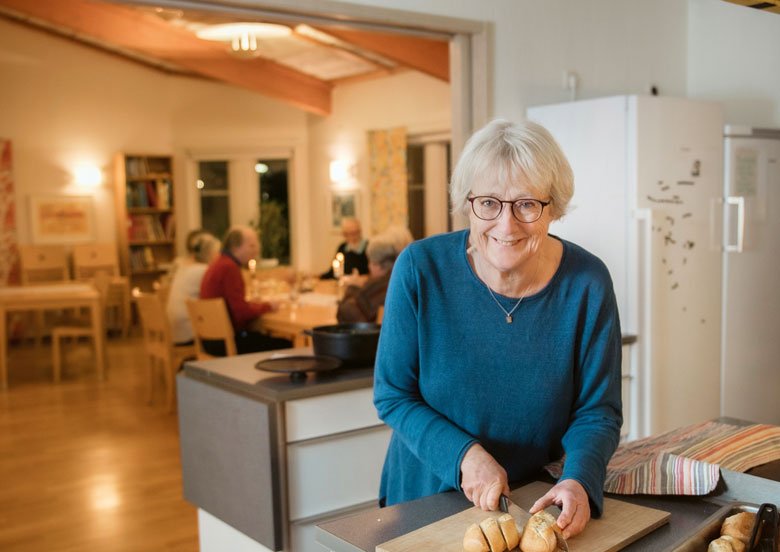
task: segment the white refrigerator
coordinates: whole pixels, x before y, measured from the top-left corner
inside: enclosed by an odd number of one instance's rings
[[[723,268],[722,376],[721,408],[724,415],[780,426],[780,130],[727,126],[725,133],[725,209]]]
[[[528,108],[528,118],[545,126],[560,144],[572,166],[575,178],[575,191],[568,214],[550,226],[550,232],[583,246],[606,262],[614,282],[623,332],[637,335],[637,343],[630,348],[629,385],[624,385],[624,415],[628,420],[628,439],[634,439],[719,416],[721,395],[721,261],[723,166],[723,115],[720,103],[651,96],[619,96]]]

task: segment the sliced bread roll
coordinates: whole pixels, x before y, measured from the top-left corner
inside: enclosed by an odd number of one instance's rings
[[[499,517],[497,521],[500,529],[506,542],[508,550],[513,550],[518,546],[520,538],[517,529],[514,518],[510,514],[506,513]]]
[[[721,528],[721,535],[731,536],[736,538],[747,544],[750,538],[753,526],[755,523],[756,515],[749,512],[741,512],[725,518]]]
[[[464,536],[463,547],[466,552],[489,552],[489,546],[480,527],[476,524],[473,524],[468,527]]]
[[[542,510],[533,515],[526,524],[520,542],[520,547],[523,552],[554,552],[557,547],[557,540],[554,529],[556,521],[554,517],[546,511]]]
[[[490,552],[503,552],[507,550],[507,546],[503,536],[495,519],[491,518],[488,518],[479,523],[479,525],[483,532],[490,548]]]
[[[707,552],[744,552],[746,547],[745,543],[734,537],[728,535],[722,536],[710,542]]]

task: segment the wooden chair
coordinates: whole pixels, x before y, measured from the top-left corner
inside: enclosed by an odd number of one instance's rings
[[[67,252],[64,246],[50,245],[33,245],[28,244],[19,246],[20,260],[20,273],[22,285],[28,285],[44,283],[66,281],[70,279]]]
[[[20,260],[20,278],[23,286],[66,281],[70,280],[67,252],[65,246],[51,245],[38,245],[27,244],[19,246]],[[34,334],[36,343],[40,343],[46,324],[44,311],[35,311],[32,315],[32,325],[35,330]]]
[[[110,286],[106,298],[106,310],[115,316],[107,317],[106,327],[119,329],[121,335],[126,336],[129,332],[131,316],[129,282],[127,278],[120,276],[119,264],[116,243],[101,243],[79,244],[73,246],[73,257],[74,279],[79,280],[87,280],[93,278],[97,272],[104,272],[111,276]]]
[[[156,380],[159,381],[159,376],[155,373],[159,367],[165,387],[165,401],[168,412],[172,412],[175,401],[175,376],[181,364],[184,360],[196,358],[196,349],[194,345],[184,346],[178,346],[173,343],[170,325],[161,299],[157,294],[143,293],[134,297],[136,302],[141,323],[145,347],[148,357],[148,401],[151,405]]]
[[[93,337],[92,320],[88,319],[74,321],[66,325],[57,325],[52,330],[53,381],[58,382],[61,380],[62,356],[60,343],[62,338],[71,337]],[[99,272],[92,281],[100,295],[101,311],[105,311],[105,299],[107,295],[110,282],[109,276],[104,273]]]
[[[202,340],[222,340],[225,345],[226,356],[232,356],[237,354],[237,350],[233,328],[224,300],[220,298],[213,299],[187,299],[187,305],[189,316],[193,330],[196,350],[198,359],[216,358],[203,350]]]
[[[381,324],[382,322],[384,310],[384,306],[382,305],[378,307],[377,312],[376,321],[374,321],[378,324]]]

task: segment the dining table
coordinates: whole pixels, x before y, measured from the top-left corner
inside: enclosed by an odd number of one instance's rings
[[[289,294],[285,295],[265,297],[263,300],[277,301],[280,305],[277,311],[265,313],[254,320],[250,326],[250,330],[291,340],[293,347],[305,347],[311,345],[310,337],[302,332],[318,326],[337,324],[337,295],[324,293],[311,292],[301,294],[291,298]]]
[[[99,292],[92,284],[84,282],[65,282],[34,285],[0,287],[0,390],[8,390],[8,351],[10,339],[7,329],[7,316],[8,312],[31,311],[38,311],[87,308],[90,312],[91,330],[95,345],[98,380],[103,380],[105,376],[105,337],[104,324]]]

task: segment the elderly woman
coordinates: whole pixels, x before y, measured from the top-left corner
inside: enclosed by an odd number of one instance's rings
[[[368,246],[366,251],[370,276],[365,282],[349,285],[346,289],[344,298],[340,301],[337,312],[337,318],[340,323],[371,322],[377,320],[378,310],[384,303],[393,266],[397,257],[404,247],[413,241],[413,237],[406,227],[392,227],[383,233],[374,237]]]
[[[484,510],[496,509],[500,495],[510,491],[509,483],[533,477],[544,465],[566,455],[562,478],[532,507],[532,513],[555,503],[563,508],[557,522],[567,537],[580,533],[591,516],[601,515],[606,465],[618,443],[622,419],[620,388],[621,336],[613,285],[604,263],[580,247],[547,233],[550,223],[562,216],[573,193],[573,174],[559,146],[545,129],[533,123],[512,124],[498,119],[476,133],[469,139],[453,174],[450,193],[455,210],[469,216],[470,229],[432,237],[409,245],[396,261],[388,291],[375,368],[374,402],[380,416],[393,430],[380,484],[380,502],[391,504],[453,489],[462,490],[467,498]]]

